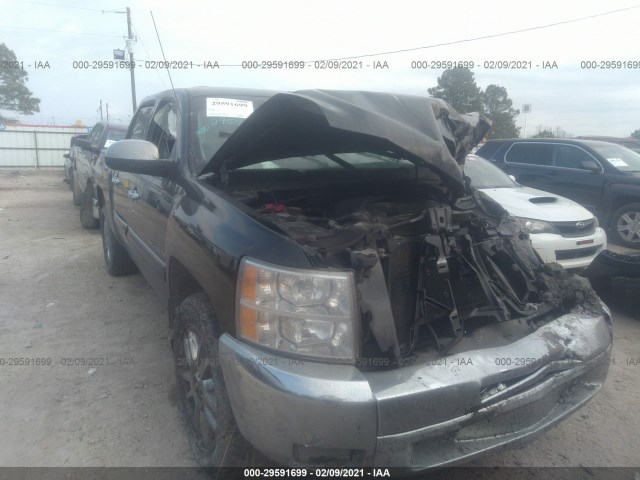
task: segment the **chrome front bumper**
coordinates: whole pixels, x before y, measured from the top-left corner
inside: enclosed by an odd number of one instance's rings
[[[585,404],[600,389],[608,371],[612,338],[610,317],[569,314],[558,318],[508,345],[473,350],[440,359],[421,354],[412,364],[398,369],[375,372],[362,372],[352,365],[333,365],[307,361],[297,361],[267,353],[225,334],[220,339],[219,353],[226,385],[239,429],[246,439],[266,455],[279,462],[292,465],[347,465],[401,467],[416,470],[453,464],[500,447],[529,441]]]

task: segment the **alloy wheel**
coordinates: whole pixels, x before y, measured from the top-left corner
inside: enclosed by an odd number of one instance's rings
[[[640,243],[640,211],[630,211],[622,214],[619,218],[617,224],[617,231],[621,238],[628,242],[636,243]]]
[[[188,415],[190,423],[200,447],[206,451],[211,452],[215,449],[218,429],[218,404],[216,386],[212,376],[210,356],[206,350],[203,334],[194,326],[190,325],[183,332],[180,343],[181,353],[180,358],[184,359],[179,366],[179,377],[182,381]]]

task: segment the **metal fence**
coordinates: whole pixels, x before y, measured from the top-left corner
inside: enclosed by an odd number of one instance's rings
[[[64,155],[69,149],[70,139],[74,135],[90,132],[90,127],[70,126],[17,125],[0,125],[0,167],[25,168],[56,167],[64,166]]]

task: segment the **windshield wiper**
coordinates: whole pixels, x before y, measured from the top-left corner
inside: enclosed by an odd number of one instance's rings
[[[350,169],[355,169],[354,165],[351,164],[342,159],[336,155],[334,154],[325,154],[325,156],[334,162],[345,168]]]

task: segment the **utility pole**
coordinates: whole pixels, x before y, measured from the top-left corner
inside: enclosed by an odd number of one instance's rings
[[[532,108],[532,104],[523,104],[522,108],[524,115],[524,129],[523,138],[527,138],[527,114],[531,112]]]
[[[103,121],[103,115],[102,98],[100,101],[99,111],[100,109],[100,120]]]
[[[109,122],[109,107],[107,102],[106,104],[106,114],[107,122]]]
[[[133,47],[135,43],[133,36],[133,32],[131,32],[131,10],[128,6],[126,12],[114,10],[103,10],[102,13],[127,13],[127,48],[129,51],[129,71],[131,74],[131,102],[133,106],[133,113],[136,113],[136,75],[134,71],[136,65],[133,56]],[[124,60],[124,51],[122,51],[122,57],[116,57],[115,55],[118,50],[114,50],[114,60]]]
[[[128,30],[128,34],[127,47],[129,51],[130,57],[130,70],[131,84],[132,100],[133,112],[135,113],[137,107],[136,96],[135,82],[134,63],[134,58],[133,47],[134,41],[132,33],[131,18],[130,8],[128,6],[126,9]]]

